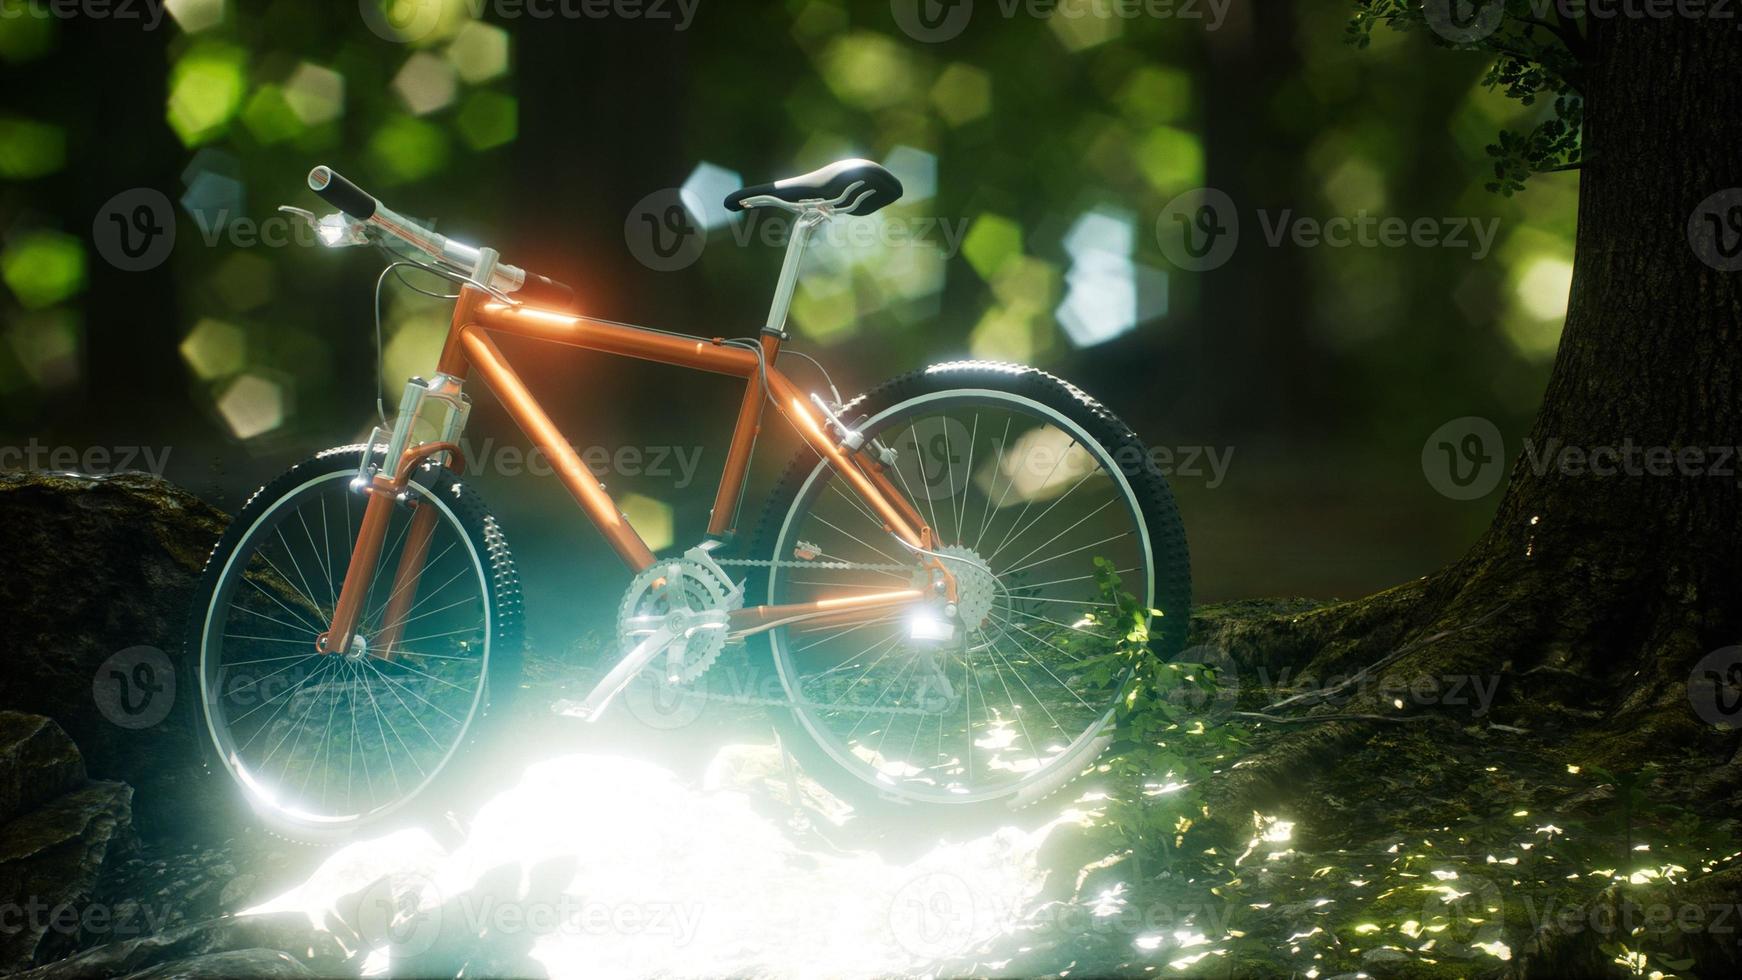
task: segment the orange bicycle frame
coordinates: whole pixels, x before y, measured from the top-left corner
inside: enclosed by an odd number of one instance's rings
[[[716,339],[692,338],[501,301],[468,284],[462,288],[438,365],[439,372],[464,380],[474,369],[535,446],[552,461],[556,474],[610,546],[633,572],[650,568],[657,559],[507,361],[489,333],[499,332],[740,378],[746,383],[707,530],[713,537],[731,533],[755,437],[760,430],[764,402],[771,402],[804,442],[834,469],[891,533],[924,557],[933,541],[932,531],[911,503],[898,493],[881,465],[862,450],[840,444],[797,387],[776,366],[781,337],[764,332],[760,353]],[[418,462],[444,452],[453,466],[458,448],[448,443],[427,443],[407,448],[403,457],[374,477],[367,489],[369,499],[329,629],[317,639],[317,649],[330,653],[349,651],[375,571],[392,508]],[[733,634],[742,635],[810,619],[864,616],[937,594],[955,599],[955,579],[936,557],[924,558],[933,573],[933,591],[915,588],[823,599],[807,603],[739,609],[729,616]],[[432,508],[417,509],[397,569],[374,655],[390,657],[403,618],[411,607],[435,520]]]

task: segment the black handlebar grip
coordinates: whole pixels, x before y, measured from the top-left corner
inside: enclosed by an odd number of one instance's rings
[[[537,274],[527,273],[524,285],[514,294],[514,298],[534,307],[561,309],[572,309],[574,304],[574,291],[570,286]]]
[[[359,221],[368,221],[375,213],[380,204],[375,198],[327,166],[316,166],[308,175],[308,185],[317,195],[347,215]]]

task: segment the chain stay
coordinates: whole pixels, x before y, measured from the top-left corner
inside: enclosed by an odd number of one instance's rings
[[[883,563],[861,563],[838,561],[815,561],[713,557],[713,561],[720,566],[771,568],[882,571],[898,572],[915,570],[918,566],[911,564]],[[707,700],[748,706],[769,707],[813,707],[818,708],[839,707],[831,704],[786,698],[770,698],[747,694],[723,694],[685,685],[684,694]],[[908,708],[890,706],[866,710],[876,714],[934,715],[939,713],[923,708]]]

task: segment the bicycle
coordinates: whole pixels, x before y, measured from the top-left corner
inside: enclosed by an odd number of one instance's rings
[[[774,208],[792,214],[793,227],[765,325],[755,338],[701,338],[571,313],[573,290],[408,220],[326,166],[313,169],[307,185],[339,212],[321,217],[290,207],[330,247],[376,244],[393,257],[386,273],[414,266],[457,284],[451,326],[432,376],[408,380],[390,428],[385,415],[367,442],[323,451],[256,492],[214,548],[189,626],[189,660],[198,666],[201,743],[271,830],[302,840],[338,840],[440,802],[466,751],[502,713],[517,686],[522,654],[520,581],[503,532],[460,472],[471,375],[493,391],[632,574],[616,622],[623,655],[580,706],[595,719],[633,679],[693,688],[729,644],[743,644],[752,667],[778,693],[770,714],[788,751],[824,785],[863,811],[1002,814],[1050,794],[1092,765],[1110,739],[1110,722],[1123,679],[1085,666],[1116,639],[1104,562],[1159,619],[1151,640],[1169,654],[1184,646],[1190,587],[1185,538],[1169,487],[1130,428],[1080,390],[1044,372],[1015,365],[965,361],[927,366],[844,402],[824,372],[828,395],[804,392],[781,368],[787,316],[808,238],[824,221],[871,214],[900,198],[900,181],[877,163],[847,159],[811,173],[733,192],[728,209]],[[498,332],[735,377],[745,384],[704,540],[674,556],[654,555],[495,345]],[[804,444],[774,489],[747,549],[736,527],[755,439],[770,404]]]

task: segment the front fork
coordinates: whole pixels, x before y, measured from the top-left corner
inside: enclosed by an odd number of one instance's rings
[[[471,407],[459,378],[438,372],[433,379],[412,378],[406,385],[392,432],[387,438],[380,466],[374,463],[374,452],[385,432],[379,427],[372,432],[352,487],[369,498],[329,628],[316,639],[318,652],[390,658],[402,635],[405,623],[416,602],[418,585],[435,528],[437,509],[424,505],[408,490],[413,472],[426,461],[437,457],[447,467],[463,465],[459,442]],[[413,513],[376,636],[372,646],[357,633],[395,507],[411,506]],[[434,420],[439,438],[426,442],[412,442],[420,419],[432,406],[440,415]]]

